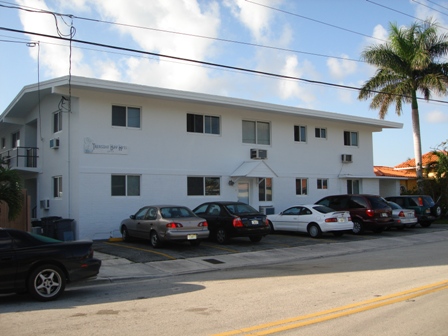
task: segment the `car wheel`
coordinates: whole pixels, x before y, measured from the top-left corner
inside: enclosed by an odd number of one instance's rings
[[[437,205],[431,209],[433,215],[437,217],[437,218],[441,216],[442,210],[440,206]]]
[[[229,241],[229,236],[226,229],[222,227],[218,228],[215,234],[215,237],[218,244],[227,244]]]
[[[190,243],[191,246],[199,246],[201,242],[201,240],[197,239],[195,240],[191,240]]]
[[[353,220],[353,227],[352,232],[355,234],[362,234],[364,231],[364,227],[363,223],[359,220]]]
[[[251,242],[256,243],[261,241],[262,240],[262,236],[250,236],[249,238]]]
[[[66,284],[66,278],[64,273],[59,267],[52,265],[43,265],[34,269],[30,275],[28,282],[28,290],[31,296],[35,299],[39,301],[49,301],[57,299],[60,295],[64,292]]]
[[[420,224],[421,226],[426,228],[427,227],[431,226],[432,222],[428,221],[424,221],[420,222]]]
[[[319,226],[320,225],[314,224],[310,224],[307,229],[309,235],[313,238],[320,238],[322,236],[322,232]]]
[[[337,232],[333,232],[333,235],[337,237],[339,237],[343,236],[344,233],[341,231]]]
[[[132,239],[130,237],[126,226],[123,226],[121,230],[122,236],[123,241],[128,242]]]
[[[159,237],[156,231],[151,231],[150,238],[150,243],[152,247],[157,248],[158,248],[162,246],[162,242],[161,242]]]
[[[275,232],[275,229],[272,222],[270,221],[268,222],[270,227],[270,231],[271,233]]]

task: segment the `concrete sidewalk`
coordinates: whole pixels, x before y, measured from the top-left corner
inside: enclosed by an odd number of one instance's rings
[[[200,257],[143,263],[135,263],[125,259],[95,251],[95,257],[102,260],[102,265],[98,277],[91,282],[97,283],[114,282],[143,278],[157,278],[175,275],[213,271],[234,268],[260,266],[281,263],[296,260],[305,260],[317,258],[337,256],[369,251],[391,249],[448,240],[448,230],[398,237],[328,244],[323,244],[301,247],[294,247],[242,253],[219,255],[211,257]]]

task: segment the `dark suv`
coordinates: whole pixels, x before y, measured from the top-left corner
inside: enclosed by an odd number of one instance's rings
[[[224,244],[228,243],[231,237],[248,237],[253,242],[259,242],[265,236],[270,233],[270,227],[265,215],[259,212],[248,204],[240,202],[227,202],[219,201],[217,202],[209,202],[201,204],[193,210],[196,215],[207,220],[208,226],[210,233],[210,238],[214,238],[219,244]]]
[[[377,195],[358,194],[352,195],[346,194],[348,195],[338,195],[328,196],[316,202],[316,204],[324,205],[336,210],[342,210],[349,211],[353,222],[353,234],[361,234],[366,230],[370,230],[376,233],[381,233],[384,229],[395,226],[392,216],[392,209],[382,197]]]
[[[440,217],[441,213],[441,208],[438,204],[434,202],[431,196],[425,195],[402,195],[400,196],[396,196],[386,197],[386,200],[394,202],[406,209],[412,209],[414,210],[419,223],[423,227],[429,227],[434,221]]]

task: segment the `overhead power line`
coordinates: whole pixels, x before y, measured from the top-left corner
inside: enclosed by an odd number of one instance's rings
[[[72,43],[77,43],[90,45],[135,53],[148,55],[191,63],[237,71],[266,76],[284,79],[300,81],[312,84],[328,86],[359,91],[362,89],[357,87],[326,82],[313,80],[297,77],[284,75],[262,71],[227,65],[191,59],[175,56],[156,53],[135,49],[88,41],[79,40],[70,38],[26,31],[3,27],[0,27],[0,30],[38,36],[47,38],[63,40]],[[448,103],[448,101],[429,99],[433,102]],[[379,91],[370,90],[374,93],[382,93]],[[420,100],[427,100],[423,98],[416,98]]]

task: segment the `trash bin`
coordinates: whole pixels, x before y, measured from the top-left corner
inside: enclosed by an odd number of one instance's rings
[[[66,241],[73,241],[74,239],[74,230],[73,223],[74,219],[68,219],[64,218],[63,220],[62,218],[54,221],[55,227],[55,238],[59,240]]]
[[[59,220],[63,217],[55,216],[48,216],[50,217],[45,217],[41,218],[41,225],[43,233],[43,235],[48,237],[55,238],[56,238],[55,221]]]

